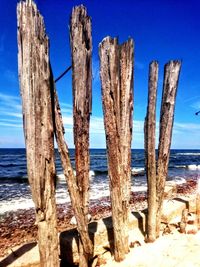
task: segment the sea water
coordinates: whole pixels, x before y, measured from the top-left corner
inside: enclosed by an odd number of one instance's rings
[[[0,214],[11,211],[14,211],[18,209],[28,209],[34,206],[31,198],[30,187],[28,182],[26,166],[26,153],[25,149],[0,149]],[[194,177],[200,177],[200,150],[171,150],[168,174],[167,180],[173,180],[179,183],[183,183],[187,179]],[[90,199],[93,200],[103,197],[109,196],[109,184],[106,149],[90,149]],[[147,184],[144,169],[144,150],[140,149],[133,149],[132,152],[131,162],[132,174],[131,180],[132,184],[132,191],[138,192],[147,190]],[[57,181],[56,198],[58,203],[69,203],[70,200],[58,152],[56,149],[55,154],[56,161]],[[73,168],[74,168],[75,162],[74,150],[70,149],[70,157]]]

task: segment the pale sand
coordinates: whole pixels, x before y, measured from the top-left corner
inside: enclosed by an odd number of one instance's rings
[[[189,267],[200,266],[200,230],[195,235],[191,234],[182,234],[176,231],[172,234],[162,236],[153,243],[149,244],[142,244],[142,246],[130,249],[130,253],[126,257],[126,258],[123,262],[117,263],[112,259],[108,259],[106,264],[100,265],[106,267]]]

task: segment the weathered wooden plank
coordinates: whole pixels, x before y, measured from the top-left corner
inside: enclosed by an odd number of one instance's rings
[[[21,94],[22,98],[24,131],[26,147],[28,177],[36,212],[36,220],[38,227],[38,239],[40,255],[40,265],[51,267],[59,266],[58,240],[57,231],[56,213],[55,190],[55,174],[54,149],[52,111],[52,102],[50,90],[49,46],[49,41],[46,35],[43,19],[38,10],[34,2],[30,1],[20,2],[17,7],[18,29],[18,51],[19,73]]]
[[[70,38],[72,62],[73,99],[74,136],[75,152],[75,161],[77,182],[81,200],[79,204],[83,210],[86,224],[88,223],[89,190],[89,173],[90,167],[89,144],[89,128],[91,108],[92,92],[92,67],[91,60],[92,48],[91,25],[91,20],[87,13],[86,8],[82,5],[73,8],[70,23]],[[84,251],[80,245],[80,266],[86,266],[87,259],[82,255]]]
[[[156,195],[156,161],[155,144],[156,122],[156,103],[157,93],[158,71],[158,62],[154,61],[149,65],[149,71],[148,94],[148,102],[147,111],[146,115],[144,128],[145,154],[145,166],[148,185],[148,189],[147,193],[148,199],[148,208],[147,229],[147,242],[151,242],[155,241],[156,237],[156,212],[157,208]]]
[[[130,190],[130,165],[131,153],[132,123],[133,97],[132,91],[133,73],[133,41],[132,39],[120,46],[118,44],[118,39],[107,37],[101,43],[99,47],[100,63],[100,72],[102,87],[102,94],[104,117],[104,123],[105,127],[108,161],[108,168],[110,183],[114,237],[114,254],[116,262],[124,259],[125,255],[129,250],[128,243],[128,219]]]
[[[170,152],[172,133],[174,119],[174,115],[175,103],[177,91],[179,77],[181,65],[181,61],[171,61],[165,65],[164,76],[163,90],[161,107],[160,116],[159,139],[158,153],[157,170],[157,186],[156,184],[157,190],[157,226],[156,233],[159,237],[160,229],[160,222],[162,207],[165,183],[168,171],[168,168]]]

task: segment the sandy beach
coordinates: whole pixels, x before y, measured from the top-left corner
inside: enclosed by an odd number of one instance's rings
[[[195,235],[187,235],[181,234],[176,230],[168,235],[165,235],[160,238],[153,244],[144,244],[144,237],[136,233],[132,233],[136,236],[138,235],[138,239],[141,246],[130,248],[130,252],[127,256],[126,260],[122,263],[116,263],[110,258],[102,261],[101,266],[124,266],[122,267],[135,266],[176,266],[179,259],[177,254],[175,257],[173,247],[177,247],[177,252],[180,251],[179,246],[187,250],[191,251],[191,255],[196,252],[195,248],[199,248],[199,232]],[[37,237],[37,227],[35,223],[34,209],[29,210],[20,210],[14,213],[9,213],[2,217],[0,223],[0,256],[2,257],[10,254],[16,246],[31,242],[36,241]],[[90,203],[90,213],[94,222],[100,219],[111,215],[111,210],[109,198],[96,200]],[[57,205],[58,223],[59,232],[73,228],[75,226],[69,223],[73,215],[71,207],[64,204]],[[195,194],[197,181],[193,179],[189,179],[186,184],[177,185],[177,190],[176,197],[191,196]],[[131,211],[137,211],[143,210],[147,207],[146,198],[146,192],[141,193],[132,193],[131,200]],[[177,265],[180,266],[200,266],[198,265]],[[156,255],[159,247],[159,259]],[[165,262],[166,254],[169,259]],[[171,261],[170,265],[166,264]],[[106,201],[108,205],[105,205]],[[172,258],[175,258],[173,262]],[[180,239],[181,243],[179,245]]]
[[[200,244],[200,231],[194,235],[188,234],[182,234],[177,231],[175,231],[168,235],[162,236],[153,243],[149,244],[144,244],[135,248],[131,248],[129,253],[124,261],[120,263],[116,263],[112,258],[108,259],[105,264],[103,264],[100,266],[109,267],[155,267],[191,267],[200,266],[200,256],[199,252]]]
[[[18,245],[29,242],[36,241],[37,237],[37,227],[35,224],[35,216],[34,209],[30,209],[28,210],[19,210],[15,212],[9,212],[0,217],[0,223],[0,257],[4,256],[9,253],[10,253],[12,248]],[[105,197],[100,199],[90,202],[90,213],[94,221],[101,219],[99,218],[107,217],[111,215],[111,208],[110,204],[109,197]],[[58,232],[71,229],[75,227],[73,224],[70,224],[70,221],[73,216],[73,212],[70,205],[64,204],[57,205]],[[143,191],[143,193],[132,193],[131,200],[132,209],[137,210],[143,210],[146,206],[146,195]]]

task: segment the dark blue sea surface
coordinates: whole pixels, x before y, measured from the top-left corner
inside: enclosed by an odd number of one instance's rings
[[[0,214],[6,211],[23,208],[29,208],[33,206],[27,177],[26,162],[26,153],[25,149],[0,149]],[[200,150],[171,150],[168,176],[168,180],[174,180],[177,182],[183,182],[187,179],[193,177],[200,177]],[[109,195],[109,186],[107,164],[107,157],[105,149],[90,149],[90,177],[91,183],[90,198],[94,199]],[[132,170],[132,190],[137,191],[141,191],[146,189],[146,178],[144,172],[144,149],[132,149],[132,158],[131,162]],[[57,192],[57,202],[59,203],[70,202],[69,198],[58,151],[55,151],[56,161],[56,167],[58,179]],[[73,168],[75,162],[74,151],[72,148],[70,151],[70,157]]]

